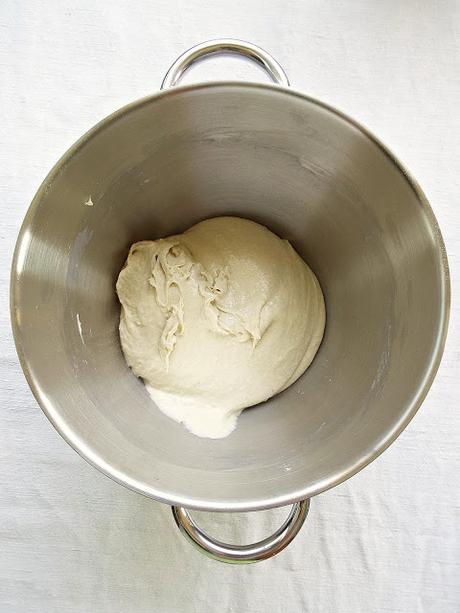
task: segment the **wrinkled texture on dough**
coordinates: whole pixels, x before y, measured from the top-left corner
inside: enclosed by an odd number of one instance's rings
[[[121,303],[120,336],[125,358],[135,374],[143,379],[152,398],[161,410],[200,437],[223,438],[233,430],[241,410],[265,400],[292,384],[309,366],[321,342],[325,323],[325,310],[322,292],[314,274],[286,240],[282,240],[263,226],[248,220],[232,217],[218,217],[201,222],[182,234],[159,240],[138,242],[131,247],[126,264],[117,280],[117,291]]]

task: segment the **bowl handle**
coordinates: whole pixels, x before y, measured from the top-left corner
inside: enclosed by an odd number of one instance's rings
[[[244,41],[233,39],[216,39],[199,44],[184,52],[171,66],[165,76],[161,85],[161,89],[166,89],[175,86],[179,81],[185,72],[196,62],[207,56],[214,54],[235,54],[244,56],[258,63],[269,75],[274,82],[282,86],[289,86],[289,82],[286,74],[280,64],[267,52],[254,44]]]
[[[265,560],[279,553],[292,541],[299,531],[308,515],[310,500],[305,500],[294,503],[287,518],[280,528],[272,535],[258,542],[248,545],[236,545],[226,544],[215,539],[207,534],[199,528],[185,508],[178,506],[173,506],[172,511],[175,521],[183,535],[204,554],[218,561],[228,563],[250,563]]]

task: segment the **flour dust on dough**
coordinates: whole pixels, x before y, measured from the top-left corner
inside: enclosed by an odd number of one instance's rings
[[[120,338],[126,361],[136,376],[141,377],[158,408],[171,418],[184,424],[189,431],[201,437],[223,438],[235,428],[238,416],[243,409],[266,400],[291,385],[309,366],[321,342],[325,324],[325,307],[322,292],[315,275],[286,240],[282,240],[263,226],[245,219],[233,217],[218,217],[201,222],[181,234],[158,240],[137,242],[130,249],[127,261],[118,278],[117,291],[121,303]]]

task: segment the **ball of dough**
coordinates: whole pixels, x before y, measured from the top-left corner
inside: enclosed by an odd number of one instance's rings
[[[134,374],[142,378],[158,408],[199,436],[221,439],[235,428],[238,415],[243,409],[266,400],[292,384],[309,366],[322,340],[325,322],[324,299],[316,277],[287,241],[281,239],[263,226],[249,220],[233,217],[217,217],[197,224],[182,234],[163,239],[135,243],[130,249],[127,261],[118,278],[117,291],[121,303],[120,336],[125,357]]]

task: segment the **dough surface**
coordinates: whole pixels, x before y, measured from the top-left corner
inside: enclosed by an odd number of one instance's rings
[[[135,375],[142,378],[156,405],[169,417],[184,424],[190,432],[202,437],[219,438],[226,436],[235,428],[238,415],[243,409],[266,400],[292,384],[309,366],[321,342],[325,324],[325,309],[322,291],[314,274],[286,240],[282,240],[263,226],[245,219],[233,217],[217,217],[197,224],[182,234],[153,241],[144,241],[133,244],[117,282],[117,292],[121,303],[120,336],[125,358]]]

